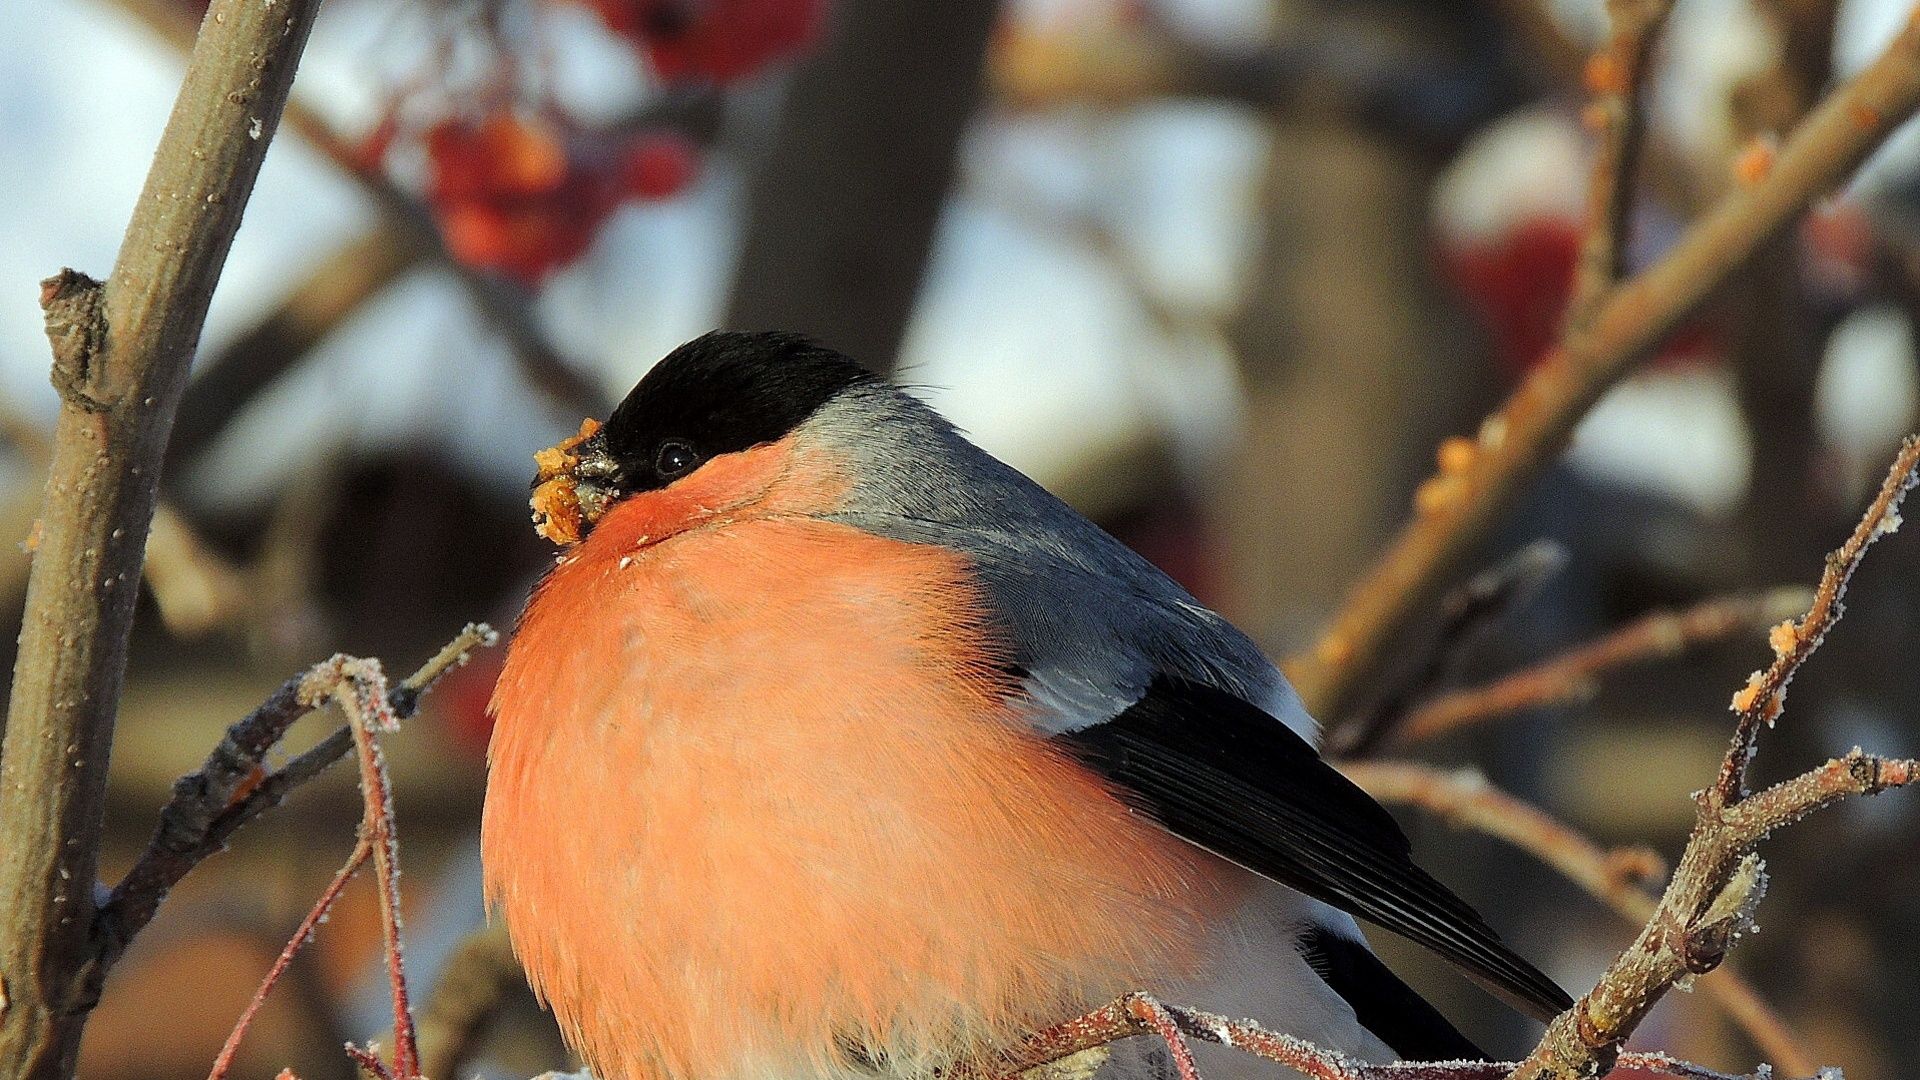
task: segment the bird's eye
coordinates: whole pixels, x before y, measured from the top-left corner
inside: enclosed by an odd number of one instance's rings
[[[701,461],[695,449],[683,442],[670,440],[663,443],[656,454],[655,469],[662,478],[676,478],[690,472]]]

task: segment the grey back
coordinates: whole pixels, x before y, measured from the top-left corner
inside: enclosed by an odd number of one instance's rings
[[[1141,557],[1021,473],[978,448],[928,405],[887,384],[854,386],[824,406],[799,429],[802,439],[817,439],[858,463],[856,484],[841,511],[828,516],[877,535],[946,547],[969,555],[984,582],[1032,697],[1035,725],[1052,734],[1109,720],[1140,698],[1155,675],[1177,676],[1208,684],[1260,706],[1305,737],[1317,741],[1315,725],[1284,678],[1248,637]]]

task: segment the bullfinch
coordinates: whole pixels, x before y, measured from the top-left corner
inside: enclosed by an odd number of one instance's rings
[[[1029,1036],[1132,991],[1265,1024],[1369,1060],[1482,1058],[1479,1050],[1378,960],[1357,929],[1355,914],[1431,949],[1541,1018],[1572,1004],[1562,989],[1505,946],[1473,909],[1415,864],[1393,818],[1316,754],[1314,723],[1281,674],[1246,635],[1027,477],[976,447],[928,406],[835,352],[790,334],[711,332],[665,356],[600,425],[539,455],[535,522],[564,548],[520,618],[497,688],[482,836],[486,889],[531,980],[576,1050],[603,1080],[844,1080],[992,1069]],[[1163,1052],[1123,1046],[1102,1068],[1116,1080],[1156,1076]],[[1246,1075],[1250,1058],[1202,1059],[1206,1080]]]

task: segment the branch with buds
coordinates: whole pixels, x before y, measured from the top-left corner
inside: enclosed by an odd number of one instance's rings
[[[1847,84],[1831,94],[1787,137],[1764,171],[1728,193],[1683,235],[1659,261],[1607,291],[1586,323],[1570,335],[1481,427],[1478,438],[1443,456],[1441,472],[1424,485],[1418,512],[1348,598],[1313,648],[1288,662],[1287,671],[1312,713],[1332,722],[1350,712],[1363,687],[1374,686],[1391,656],[1391,646],[1446,588],[1448,579],[1529,485],[1558,455],[1581,417],[1772,238],[1778,236],[1809,206],[1839,185],[1900,124],[1920,109],[1920,18],[1912,18],[1878,57]]]

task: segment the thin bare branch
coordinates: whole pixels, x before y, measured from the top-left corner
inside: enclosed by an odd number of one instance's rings
[[[398,730],[399,722],[389,703],[389,688],[377,660],[337,655],[316,668],[302,681],[301,698],[317,704],[327,700],[337,702],[345,713],[357,753],[364,810],[360,831],[362,841],[371,845],[378,887],[383,939],[394,1018],[395,1043],[391,1073],[399,1080],[411,1080],[419,1075],[418,1054],[404,964],[399,869],[399,848],[389,775],[376,736]]]
[[[1600,302],[1625,274],[1625,259],[1645,126],[1645,98],[1651,55],[1659,34],[1672,9],[1674,0],[1607,0],[1611,28],[1608,43],[1586,65],[1586,83],[1595,97],[1586,114],[1589,125],[1597,129],[1598,143],[1590,181],[1587,229],[1583,238],[1567,319],[1569,329],[1577,333],[1587,328]]]
[[[1607,850],[1543,811],[1492,786],[1473,770],[1449,771],[1420,763],[1393,761],[1342,762],[1342,772],[1381,802],[1417,806],[1457,827],[1480,832],[1526,851],[1595,897],[1632,925],[1643,925],[1655,912],[1659,896],[1651,887],[1665,875],[1665,863],[1653,850],[1636,846]],[[1803,1040],[1738,970],[1724,964],[1718,975],[1698,985],[1752,1039],[1763,1057],[1790,1074],[1811,1075],[1820,1065]]]
[[[297,955],[314,936],[347,885],[371,856],[372,848],[363,834],[350,855],[291,936],[233,1028],[210,1070],[208,1080],[224,1080],[231,1070],[241,1043],[268,997]]]
[[[34,559],[0,766],[0,905],[9,915],[0,929],[0,974],[10,1006],[0,1013],[0,1077],[62,1080],[71,1074],[84,1022],[100,987],[92,899],[104,810],[107,769],[137,591],[165,445],[215,285],[286,100],[319,0],[289,0],[271,5],[217,0],[210,6],[113,271],[105,285],[68,270],[44,284],[42,298],[54,353],[53,380],[61,399],[39,546]]]
[[[1798,586],[1775,589],[1762,594],[1713,599],[1683,610],[1653,612],[1591,641],[1490,683],[1440,694],[1413,709],[1398,733],[1398,744],[1416,743],[1528,709],[1581,702],[1594,695],[1603,676],[1631,665],[1678,656],[1688,650],[1744,633],[1759,633],[1806,609],[1814,594]]]
[[[1475,575],[1441,601],[1441,623],[1426,651],[1426,658],[1397,689],[1355,722],[1337,726],[1328,734],[1328,747],[1335,756],[1346,758],[1364,757],[1399,739],[1414,713],[1414,703],[1450,678],[1478,642],[1534,596],[1544,584],[1564,568],[1568,557],[1564,546],[1543,539],[1528,545],[1501,563]]]
[[[1785,142],[1771,170],[1759,182],[1730,192],[1658,262],[1610,292],[1587,326],[1534,370],[1513,396],[1482,426],[1473,458],[1435,490],[1375,567],[1355,588],[1316,646],[1287,665],[1295,685],[1314,714],[1330,719],[1347,712],[1362,689],[1375,684],[1394,640],[1443,591],[1447,578],[1537,475],[1557,456],[1580,417],[1772,236],[1839,183],[1899,124],[1920,108],[1920,22],[1911,18],[1887,49],[1849,84],[1829,96]]]
[[[285,799],[286,795],[341,758],[354,746],[350,730],[342,728],[277,770],[266,774],[261,767],[268,752],[279,744],[292,724],[326,702],[325,695],[315,697],[307,690],[338,661],[331,660],[286,682],[249,715],[232,725],[198,771],[178,779],[151,841],[99,910],[96,938],[101,968],[111,967],[133,936],[146,926],[173,886],[202,861],[223,848],[237,829]],[[417,710],[420,697],[445,671],[464,663],[473,650],[494,643],[497,635],[484,624],[470,624],[434,657],[390,693],[388,705],[395,715],[406,718]]]
[[[1877,539],[1898,529],[1900,522],[1899,509],[1907,491],[1920,481],[1920,437],[1908,437],[1875,498],[1860,523],[1840,548],[1829,554],[1813,602],[1802,619],[1776,625],[1769,639],[1776,656],[1767,669],[1754,673],[1745,687],[1734,696],[1733,707],[1738,715],[1733,741],[1714,790],[1721,805],[1736,803],[1745,795],[1744,784],[1761,726],[1771,726],[1783,710],[1787,688],[1797,670],[1817,648],[1844,610],[1842,602],[1848,583],[1869,548]]]
[[[1164,1005],[1143,994],[1132,994],[1036,1036],[1001,1073],[1002,1080],[1013,1080],[1030,1070],[1133,1036],[1160,1032],[1152,1018],[1156,1012],[1165,1015],[1187,1037],[1240,1050],[1287,1067],[1312,1080],[1502,1080],[1517,1067],[1517,1063],[1468,1061],[1369,1064],[1254,1024],[1180,1006]],[[1619,1066],[1686,1080],[1761,1080],[1771,1074],[1764,1070],[1738,1078],[1662,1054],[1629,1053],[1618,1055]],[[1837,1071],[1825,1071],[1820,1080],[1838,1080]]]
[[[1603,1074],[1615,1063],[1621,1045],[1663,996],[1683,979],[1716,969],[1733,943],[1752,928],[1751,914],[1763,895],[1767,878],[1755,848],[1771,831],[1848,796],[1873,794],[1913,782],[1920,763],[1874,757],[1859,750],[1745,799],[1744,782],[1760,728],[1778,717],[1787,683],[1839,617],[1845,586],[1873,540],[1898,528],[1898,504],[1920,469],[1920,436],[1905,442],[1881,489],[1846,542],[1829,559],[1813,603],[1802,620],[1782,622],[1771,635],[1776,661],[1736,696],[1736,731],[1715,784],[1697,795],[1698,820],[1668,886],[1635,942],[1611,964],[1597,985],[1551,1024],[1537,1047],[1513,1074],[1514,1080],[1571,1080]]]

